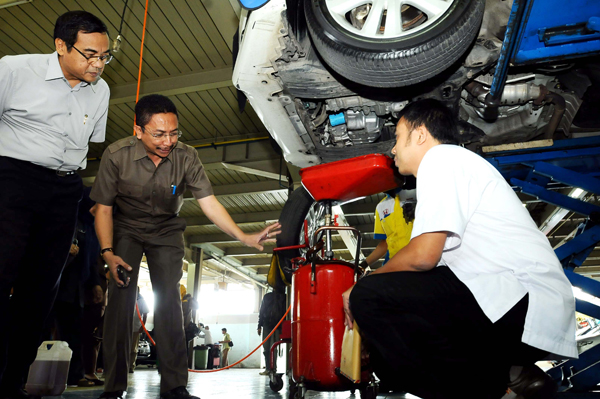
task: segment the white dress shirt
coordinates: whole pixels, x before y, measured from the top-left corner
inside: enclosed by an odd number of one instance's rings
[[[0,59],[0,155],[30,162],[50,169],[72,171],[85,168],[89,142],[104,142],[105,134],[110,92],[105,80],[99,79],[92,84],[81,82],[72,88],[64,76],[56,52],[51,54],[41,54],[6,56]]]
[[[497,170],[483,158],[472,152],[454,145],[438,145],[428,151],[420,164],[417,175],[417,200],[416,217],[412,233],[413,238],[428,232],[449,231],[439,266],[447,265],[469,289],[488,318],[494,323],[505,314],[529,292],[529,305],[522,338],[524,343],[560,356],[577,358],[575,338],[575,302],[571,286],[545,235],[540,231],[514,192]]]
[[[203,329],[205,335],[204,338],[204,342],[206,345],[211,344],[213,344],[211,332],[210,330]]]

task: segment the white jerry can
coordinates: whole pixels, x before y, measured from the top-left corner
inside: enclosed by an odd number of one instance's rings
[[[25,390],[31,395],[38,396],[58,396],[62,394],[66,388],[68,374],[72,351],[69,347],[67,342],[61,341],[44,341],[38,349],[37,356],[30,368]]]

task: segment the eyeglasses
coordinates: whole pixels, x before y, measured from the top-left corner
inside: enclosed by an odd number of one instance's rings
[[[142,131],[149,134],[150,135],[155,139],[157,140],[161,140],[168,136],[168,137],[172,139],[179,138],[182,136],[183,132],[180,130],[168,133],[160,133],[146,132],[144,127],[141,127]]]
[[[113,58],[113,54],[106,54],[99,56],[88,56],[82,52],[74,46],[71,47],[75,49],[75,50],[83,56],[87,60],[89,64],[93,64],[98,61],[108,65]]]

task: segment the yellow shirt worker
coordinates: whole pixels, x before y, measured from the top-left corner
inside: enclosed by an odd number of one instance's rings
[[[386,197],[381,200],[377,205],[375,213],[374,236],[375,239],[381,240],[373,252],[367,257],[366,261],[367,265],[371,265],[385,255],[383,265],[390,259],[402,248],[407,245],[410,240],[413,225],[414,213],[414,208],[416,204],[416,190],[397,190],[395,191],[386,193]],[[403,205],[407,209],[406,213],[403,209]]]

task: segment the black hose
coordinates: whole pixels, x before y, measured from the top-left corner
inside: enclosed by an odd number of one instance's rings
[[[127,7],[128,0],[125,0],[124,8],[122,14],[120,25],[118,33],[118,35],[120,35],[122,31],[123,21],[124,23],[124,18]]]

